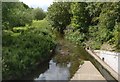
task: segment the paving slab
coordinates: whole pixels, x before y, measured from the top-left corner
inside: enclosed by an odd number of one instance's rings
[[[105,80],[105,79],[95,67],[90,61],[84,61],[84,63],[78,70],[72,78],[71,80]]]

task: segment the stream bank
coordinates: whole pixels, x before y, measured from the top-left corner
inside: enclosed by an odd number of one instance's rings
[[[91,61],[94,65],[99,71],[106,80],[113,79],[111,80],[115,80],[106,69],[102,66],[100,65],[102,64],[98,63],[96,59],[95,59],[85,51],[85,49],[78,45],[76,45],[63,38],[59,38],[58,40],[57,38],[58,42],[54,55],[53,53],[54,56],[47,62],[42,63],[44,64],[38,66],[34,72],[33,70],[33,73],[27,77],[24,78],[27,79],[32,79],[33,81],[40,80],[70,80],[70,78],[72,78],[74,74],[75,74],[79,67],[79,65],[84,63],[84,61]]]

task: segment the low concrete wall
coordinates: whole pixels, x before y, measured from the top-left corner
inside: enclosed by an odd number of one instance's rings
[[[119,68],[120,64],[120,53],[107,51],[101,50],[94,50],[94,51],[98,56],[99,57],[102,59],[103,58],[104,58],[104,62],[108,64],[111,68],[119,74],[120,74],[120,66]]]
[[[120,82],[119,76],[120,77],[117,72],[116,72],[107,64],[103,61],[101,59],[97,54],[90,50],[85,49],[87,50],[86,51],[98,61],[106,70],[108,70],[113,77]]]
[[[94,50],[95,53],[105,54],[108,55],[112,55],[116,56],[120,55],[120,53],[118,52],[114,52],[102,50]]]

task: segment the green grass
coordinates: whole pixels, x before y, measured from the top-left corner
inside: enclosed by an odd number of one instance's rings
[[[48,25],[50,28],[49,22],[48,21],[44,19],[45,20],[38,20],[40,21],[34,20],[33,21],[33,22],[31,26],[38,28],[48,28]]]

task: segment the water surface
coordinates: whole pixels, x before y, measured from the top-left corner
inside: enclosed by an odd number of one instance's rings
[[[49,63],[49,69],[48,69],[43,73],[40,74],[38,78],[37,76],[34,80],[68,80],[69,78],[69,69],[70,65],[68,63],[67,66],[62,65],[64,66],[57,64],[57,63],[52,60],[54,59],[51,59]]]

